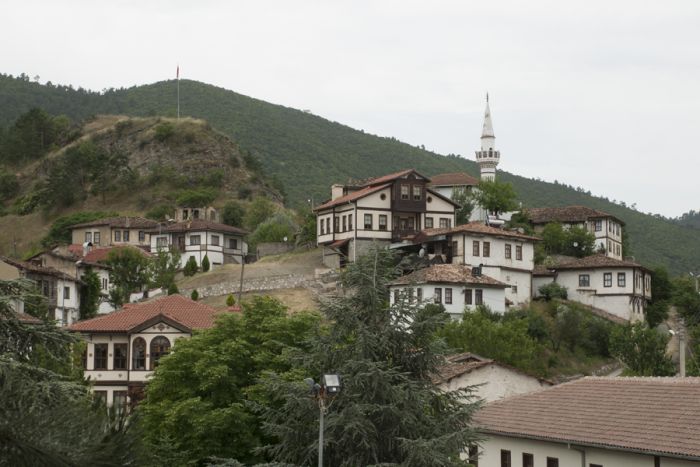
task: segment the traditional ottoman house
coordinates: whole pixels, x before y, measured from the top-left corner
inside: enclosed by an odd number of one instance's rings
[[[331,190],[331,199],[314,208],[317,218],[317,242],[324,247],[324,262],[330,267],[340,267],[347,261],[353,261],[375,242],[386,246],[406,240],[425,228],[440,227],[446,228],[454,225],[455,211],[456,204],[447,197],[428,187],[431,180],[411,168],[387,175],[345,185],[332,185]]]
[[[622,260],[622,230],[625,224],[621,220],[610,214],[583,206],[567,206],[565,207],[543,208],[528,208],[526,212],[536,232],[541,232],[547,224],[557,222],[566,227],[581,227],[593,234],[596,240],[596,249],[610,257]]]
[[[545,267],[538,267],[535,277],[535,282],[538,286],[533,290],[537,296],[539,286],[553,281],[567,288],[568,298],[601,310],[628,321],[643,320],[647,303],[651,300],[651,271],[640,264],[632,261],[620,260],[599,254],[581,258],[564,259]]]
[[[152,220],[140,217],[133,217],[122,216],[102,219],[78,224],[71,226],[72,244],[81,244],[90,243],[96,247],[132,245],[148,248],[150,244],[150,240],[148,236],[148,231],[156,227],[158,223]]]
[[[168,354],[178,339],[191,337],[193,330],[211,328],[219,311],[213,308],[180,295],[172,295],[138,304],[128,304],[115,312],[73,324],[67,330],[82,334],[87,343],[87,347],[84,362],[84,376],[92,382],[94,393],[109,405],[114,405],[122,409],[137,402],[142,397],[143,389],[153,371],[158,364],[159,359]]]
[[[459,192],[470,192],[478,185],[479,181],[478,179],[464,172],[459,172],[455,173],[447,173],[435,175],[430,177],[430,182],[427,187],[448,198],[453,199],[455,194]]]
[[[574,467],[687,467],[700,465],[700,378],[587,377],[573,382],[561,384],[541,391],[515,396],[488,404],[475,415],[474,424],[488,437],[481,445],[478,461],[478,467]]]
[[[453,319],[460,320],[465,310],[472,310],[480,305],[487,305],[493,312],[504,313],[506,308],[505,303],[505,284],[488,276],[480,274],[467,266],[455,264],[435,264],[403,276],[393,281],[390,285],[390,301],[392,306],[401,300],[442,304]]]
[[[174,248],[181,253],[181,267],[185,266],[190,257],[194,257],[198,266],[200,266],[205,255],[212,266],[233,263],[242,263],[248,252],[248,246],[244,239],[248,232],[243,229],[203,219],[191,219],[184,221],[160,226],[149,231],[151,241],[150,246],[152,252]]]
[[[55,320],[58,325],[63,326],[69,325],[79,319],[79,310],[80,306],[79,291],[81,283],[79,279],[53,268],[39,265],[31,262],[20,261],[0,256],[0,280],[13,280],[23,278],[28,279],[36,283],[38,290],[47,298],[50,317]]]

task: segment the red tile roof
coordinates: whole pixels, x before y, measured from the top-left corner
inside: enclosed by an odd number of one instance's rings
[[[479,184],[479,180],[464,172],[460,172],[456,173],[448,173],[431,176],[429,185],[434,187],[437,186],[475,186]]]
[[[414,271],[391,282],[391,285],[421,284],[439,282],[443,283],[466,284],[475,284],[505,288],[507,285],[486,275],[473,276],[470,267],[462,265],[450,264],[435,264],[428,267]]]
[[[211,328],[214,323],[215,316],[222,312],[209,306],[176,294],[141,303],[125,305],[120,309],[111,313],[88,320],[78,322],[70,326],[67,330],[78,332],[119,332],[126,333],[155,318],[160,316],[178,323],[187,329],[196,329]]]
[[[83,258],[83,260],[89,263],[101,263],[106,261],[108,256],[111,251],[117,251],[121,249],[133,249],[141,254],[146,257],[151,257],[152,255],[140,248],[132,246],[116,246],[100,248],[95,248],[88,252]]]
[[[475,415],[475,423],[487,434],[534,439],[678,457],[700,460],[700,378],[588,377],[537,392],[515,396],[488,404]]]
[[[522,234],[516,231],[509,230],[493,227],[477,222],[470,222],[470,223],[448,228],[441,228],[425,229],[419,233],[415,240],[416,244],[431,237],[459,233],[466,233],[492,235],[494,236],[518,239],[525,241],[540,241],[539,237]]]
[[[603,218],[612,218],[624,225],[624,222],[612,215],[605,212],[582,206],[568,206],[564,207],[527,208],[526,213],[530,220],[534,224],[544,224],[552,222],[560,222],[579,223],[584,222],[590,219]]]
[[[76,224],[71,226],[71,229],[77,228],[107,225],[114,228],[120,228],[149,229],[157,226],[159,222],[141,217],[118,216],[120,217],[115,217],[105,218],[87,222]]]
[[[382,190],[392,185],[390,184],[382,184],[384,185],[372,186],[368,186],[358,190],[350,193],[346,195],[326,202],[314,208],[314,212],[315,211],[323,210],[335,206],[351,202],[364,197],[371,194]]]
[[[190,232],[193,231],[209,231],[227,233],[231,234],[246,235],[249,233],[247,230],[240,228],[202,219],[192,219],[189,220],[157,227],[149,230],[150,234],[165,233]]]
[[[419,176],[426,179],[429,183],[430,179],[417,172],[415,169],[411,168],[410,169],[406,169],[393,173],[382,176],[359,181],[354,184],[357,186],[372,186],[387,183],[406,176],[411,173],[415,173]]]
[[[596,254],[582,258],[576,258],[568,260],[563,260],[555,265],[549,266],[549,269],[557,270],[578,269],[613,268],[641,268],[646,269],[640,264],[633,261],[625,260],[620,260],[600,254]]]
[[[509,365],[503,364],[491,359],[485,358],[469,352],[446,356],[446,362],[438,368],[438,373],[433,380],[434,384],[446,383],[455,378],[486,366],[492,365],[496,365],[511,371],[534,378],[549,385],[553,385],[553,382],[527,373]]]

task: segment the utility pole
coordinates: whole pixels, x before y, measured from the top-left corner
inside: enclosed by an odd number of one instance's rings
[[[679,369],[680,377],[686,377],[686,370],[685,339],[685,325],[683,319],[679,317],[679,329],[678,333],[679,343]]]
[[[245,259],[245,255],[242,256],[241,266],[240,283],[238,297],[238,305],[242,307],[242,293],[243,285],[244,273]]]
[[[326,410],[324,401],[325,395],[323,392],[325,388],[321,388],[322,393],[319,399],[320,414],[319,431],[319,448],[318,463],[318,467],[323,467],[323,463],[324,429],[324,415]]]

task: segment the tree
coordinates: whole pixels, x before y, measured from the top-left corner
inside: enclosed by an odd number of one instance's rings
[[[112,417],[104,408],[94,404],[87,386],[67,372],[63,373],[55,371],[72,367],[70,347],[78,344],[78,338],[50,323],[28,324],[19,321],[13,310],[13,303],[26,301],[33,294],[30,282],[21,281],[0,281],[0,355],[0,464],[20,466],[45,465],[75,466],[80,465],[128,465],[136,463],[139,453],[138,434],[134,425],[125,423],[125,419]]]
[[[455,189],[452,200],[461,206],[455,211],[455,224],[460,225],[468,223],[472,212],[475,206],[474,197],[472,193],[465,189]]]
[[[109,275],[113,288],[110,292],[110,299],[115,307],[118,307],[129,301],[130,294],[140,291],[151,281],[149,260],[138,249],[130,247],[115,248],[109,252],[107,258],[106,263],[111,269]]]
[[[258,226],[275,213],[276,207],[271,201],[266,198],[257,195],[253,200],[246,211],[244,218],[244,226],[252,231],[256,229]]]
[[[42,246],[49,248],[59,244],[67,244],[71,243],[71,227],[76,224],[109,217],[116,217],[120,213],[108,211],[84,211],[59,217],[52,223],[48,233],[41,241]]]
[[[101,300],[101,284],[99,276],[90,267],[81,278],[82,284],[80,290],[80,320],[94,318],[97,315],[99,304]]]
[[[198,289],[193,289],[195,290],[192,290],[190,297],[193,301],[197,301],[199,298],[199,294],[197,290]]]
[[[243,206],[237,201],[228,201],[224,206],[222,210],[222,222],[227,225],[239,227],[243,225],[243,221],[245,213]]]
[[[696,277],[683,276],[674,278],[673,283],[672,302],[678,309],[681,314],[686,320],[688,324],[695,325],[700,324],[700,295],[696,289]]]
[[[444,340],[436,337],[435,332],[449,319],[444,312],[433,307],[419,308],[414,304],[402,302],[393,307],[388,306],[388,284],[397,274],[394,254],[388,250],[375,248],[347,268],[343,278],[343,285],[352,290],[352,294],[321,305],[329,324],[329,331],[311,336],[308,351],[289,353],[289,361],[298,362],[298,367],[289,373],[270,372],[263,376],[260,387],[271,402],[261,407],[264,430],[274,441],[264,449],[278,462],[305,465],[314,465],[317,454],[317,431],[308,428],[318,425],[318,408],[302,378],[310,377],[318,380],[324,372],[339,373],[343,387],[326,416],[325,442],[329,448],[324,454],[329,466],[383,465],[423,466],[428,465],[452,466],[465,465],[458,455],[479,439],[471,424],[472,415],[479,405],[470,399],[471,390],[441,392],[432,381],[447,349]]]
[[[159,249],[156,254],[151,260],[150,267],[151,287],[156,288],[161,288],[169,291],[175,282],[175,277],[180,264],[181,256],[179,250],[175,248],[168,249],[170,250]]]
[[[540,286],[538,290],[540,295],[548,302],[554,298],[562,299],[566,300],[568,295],[567,288],[555,282],[551,282],[551,283]]]
[[[513,211],[518,209],[517,196],[513,187],[510,183],[494,181],[487,181],[481,180],[478,186],[474,193],[474,199],[477,204],[488,211],[497,215],[504,212]]]
[[[595,240],[594,235],[581,227],[574,226],[569,228],[565,228],[559,223],[549,223],[542,229],[541,238],[543,239],[541,248],[543,248],[545,253],[549,255],[563,255],[579,257],[580,258],[594,254]]]
[[[675,368],[671,360],[666,354],[666,347],[671,336],[651,328],[643,321],[614,328],[610,337],[610,353],[624,363],[630,375],[643,376],[671,376],[675,374]]]
[[[208,257],[209,256],[205,254],[204,258],[202,260],[201,267],[203,272],[208,272],[210,268],[210,263]]]
[[[195,275],[198,270],[198,266],[196,260],[194,256],[190,256],[185,265],[183,269],[183,274],[188,277]]]
[[[234,306],[236,302],[235,298],[233,294],[229,294],[226,299],[226,304],[229,308],[230,307]]]
[[[656,267],[651,272],[651,303],[646,307],[645,314],[645,318],[650,327],[655,327],[667,319],[668,315],[668,309],[671,303],[673,292],[673,287],[667,270],[663,267]]]
[[[242,304],[242,313],[220,315],[214,327],[197,333],[190,339],[179,339],[176,352],[161,360],[149,385],[145,400],[138,407],[149,449],[179,459],[172,463],[168,457],[161,458],[160,465],[202,465],[211,457],[234,458],[249,464],[265,460],[256,449],[271,441],[261,432],[261,420],[252,408],[252,401],[264,402],[256,380],[266,371],[287,372],[292,367],[284,356],[291,348],[306,349],[306,338],[317,333],[321,322],[318,315],[305,312],[290,314],[284,305],[273,298],[256,296]]]

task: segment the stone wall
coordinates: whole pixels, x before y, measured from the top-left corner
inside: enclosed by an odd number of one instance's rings
[[[257,245],[257,254],[258,258],[264,257],[266,256],[282,254],[294,250],[294,244],[289,242],[267,242],[265,243],[261,243]]]
[[[314,277],[301,275],[290,274],[284,275],[271,276],[260,278],[244,279],[243,284],[243,292],[251,292],[281,289],[287,289],[303,287],[308,288],[312,288],[318,285]],[[231,294],[235,294],[239,292],[240,282],[236,281],[232,281],[199,288],[197,288],[199,297],[218,296]],[[183,289],[179,292],[184,296],[190,296],[193,289]]]

